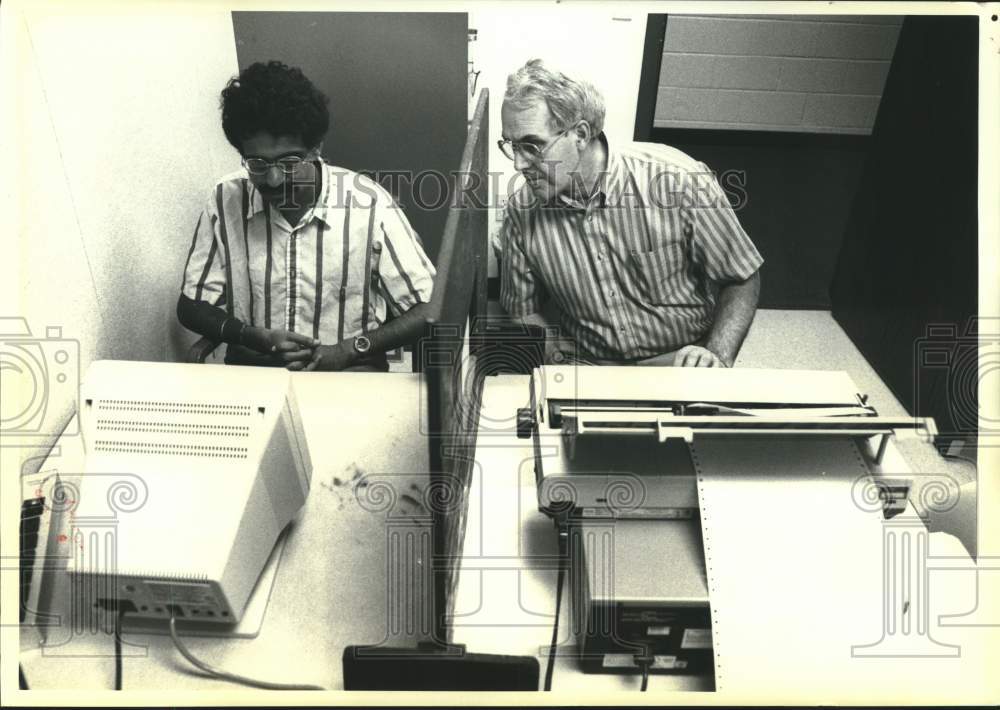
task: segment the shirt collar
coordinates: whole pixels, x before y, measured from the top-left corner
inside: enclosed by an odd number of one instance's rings
[[[317,161],[321,177],[320,197],[307,216],[310,220],[314,216],[326,222],[328,226],[332,226],[329,220],[328,213],[330,206],[330,192],[331,172],[321,156]],[[252,183],[248,179],[249,191],[246,218],[250,219],[265,209],[263,197]]]
[[[587,204],[564,195],[560,195],[558,199],[563,205],[572,209],[587,209],[588,204],[594,203],[600,206],[615,205],[619,204],[623,189],[624,173],[621,158],[617,151],[609,144],[606,134],[602,131],[597,137],[604,147],[607,159],[605,170],[600,173],[596,191],[590,198]]]
[[[606,206],[620,206],[622,197],[628,177],[622,157],[616,148],[610,145],[605,135],[601,134],[607,153],[607,167],[604,176],[604,197]]]

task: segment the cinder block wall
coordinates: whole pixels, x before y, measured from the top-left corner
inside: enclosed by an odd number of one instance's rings
[[[870,134],[903,18],[884,16],[670,15],[667,22],[654,123],[659,128],[720,128],[821,133]]]

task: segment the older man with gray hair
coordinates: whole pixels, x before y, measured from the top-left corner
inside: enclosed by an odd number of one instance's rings
[[[503,228],[495,245],[501,271],[501,307],[530,325],[550,326],[542,311],[549,298],[558,309],[560,330],[567,338],[546,342],[546,359],[559,362],[572,350],[580,360],[603,364],[645,364],[711,367],[732,366],[756,310],[762,258],[739,223],[716,178],[704,164],[671,147],[646,143],[611,145],[603,132],[605,109],[603,97],[593,85],[551,70],[536,58],[509,76],[503,104],[501,149],[523,176],[525,183],[508,201]]]

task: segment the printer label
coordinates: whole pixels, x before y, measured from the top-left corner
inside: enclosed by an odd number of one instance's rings
[[[681,649],[712,649],[712,644],[711,629],[688,628],[684,632],[681,643]]]
[[[603,668],[626,668],[635,667],[635,663],[633,655],[627,654],[605,654],[603,660]]]
[[[654,655],[654,659],[651,668],[660,670],[683,669],[687,668],[687,661],[683,660],[678,660],[674,655]]]
[[[656,625],[652,625],[647,627],[647,636],[667,636],[670,634],[671,626]]]

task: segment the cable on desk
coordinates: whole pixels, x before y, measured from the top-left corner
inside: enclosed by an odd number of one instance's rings
[[[275,683],[251,678],[216,669],[200,660],[191,653],[183,643],[177,634],[176,630],[175,617],[171,615],[169,626],[170,636],[179,652],[193,665],[207,675],[223,680],[258,688],[272,690],[325,690],[325,688],[316,685]]]
[[[115,614],[114,637],[115,661],[115,684],[114,689],[118,691],[122,690],[123,677],[122,664],[121,631],[122,621],[126,612],[124,609]]]
[[[634,657],[635,662],[641,668],[642,677],[640,691],[644,693],[647,689],[649,676],[649,670],[654,660],[652,652],[648,645],[643,644],[641,653],[637,653]]]
[[[558,637],[559,620],[560,616],[562,594],[567,563],[568,532],[557,525],[557,535],[559,543],[559,560],[557,582],[555,616],[544,682],[544,691],[551,691],[551,687]]]
[[[940,455],[947,460],[958,463],[962,463],[972,467],[973,473],[978,473],[978,466],[976,462],[970,459],[960,455],[949,453],[946,451],[940,451]]]

